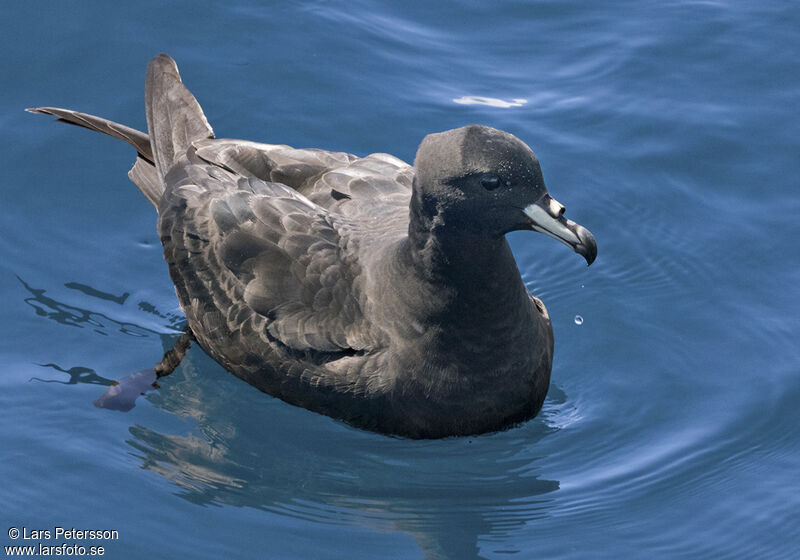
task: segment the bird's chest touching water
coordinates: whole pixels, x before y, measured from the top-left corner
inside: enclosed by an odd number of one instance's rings
[[[396,382],[392,396],[392,411],[401,423],[408,423],[408,433],[418,433],[425,437],[436,437],[439,433],[448,435],[494,431],[534,416],[542,406],[549,384],[552,355],[552,336],[549,324],[530,321],[496,320],[487,328],[478,310],[462,317],[472,322],[473,329],[451,324],[448,330],[431,329],[420,337],[416,352],[406,348],[395,354]],[[475,329],[474,325],[483,325],[482,330]]]
[[[457,398],[458,394],[521,392],[527,392],[540,383],[540,377],[549,375],[552,356],[552,332],[548,321],[540,315],[525,292],[505,293],[491,297],[472,298],[463,293],[450,293],[435,317],[427,316],[411,320],[396,339],[395,364],[398,379],[404,387],[415,387],[448,399]]]

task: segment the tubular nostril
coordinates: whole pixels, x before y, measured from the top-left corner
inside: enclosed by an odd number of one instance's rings
[[[551,214],[558,218],[562,217],[565,212],[565,207],[553,198],[550,198],[550,210]]]

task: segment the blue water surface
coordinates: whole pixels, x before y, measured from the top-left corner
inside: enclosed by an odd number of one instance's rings
[[[800,10],[795,2],[678,1],[578,2],[503,0],[488,2],[275,1],[195,2],[8,2],[2,20],[0,288],[3,302],[0,326],[0,544],[61,543],[9,538],[6,529],[115,529],[120,538],[101,542],[110,558],[434,559],[569,558],[796,558],[800,550],[800,288]],[[410,162],[424,134],[477,122],[510,131],[534,147],[551,193],[598,239],[599,257],[591,269],[567,248],[539,234],[518,232],[509,237],[525,282],[549,306],[556,340],[552,387],[538,418],[502,433],[437,441],[411,441],[364,432],[264,395],[231,375],[193,346],[181,367],[127,414],[97,409],[91,404],[112,380],[153,365],[178,336],[183,321],[156,235],[154,210],[125,176],[135,154],[123,143],[22,112],[26,106],[52,105],[76,108],[144,129],[143,87],[146,62],[161,51],[172,54],[219,136],[357,153],[390,152]]]

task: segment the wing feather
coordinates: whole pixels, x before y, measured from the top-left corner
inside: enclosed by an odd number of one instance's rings
[[[230,336],[244,323],[254,320],[254,314],[262,318],[266,333],[287,347],[296,351],[345,352],[367,350],[379,343],[379,334],[364,317],[361,270],[353,250],[353,239],[344,239],[324,208],[315,205],[286,185],[262,181],[254,177],[239,177],[234,173],[203,162],[185,167],[183,177],[168,187],[161,209],[159,227],[165,242],[165,252],[184,310],[212,332]]]

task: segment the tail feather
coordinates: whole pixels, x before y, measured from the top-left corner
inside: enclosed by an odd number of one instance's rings
[[[154,164],[143,158],[139,157],[132,168],[128,171],[128,177],[139,189],[157,210],[161,198],[165,190],[155,168]]]
[[[174,60],[165,54],[161,54],[152,60],[148,66],[145,90],[146,113],[155,164],[162,180],[175,163],[186,154],[192,143],[201,139],[214,138],[213,130],[207,121],[198,102],[183,84]]]
[[[67,109],[52,107],[27,108],[26,111],[32,113],[46,114],[58,117],[58,121],[78,126],[106,134],[124,141],[128,143],[136,149],[140,157],[153,163],[153,155],[150,140],[147,134],[121,124],[96,116]]]

